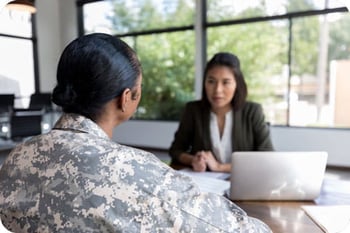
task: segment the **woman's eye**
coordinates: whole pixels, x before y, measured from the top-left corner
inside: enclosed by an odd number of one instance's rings
[[[224,86],[225,85],[229,85],[232,84],[233,80],[229,79],[227,79],[223,81]]]

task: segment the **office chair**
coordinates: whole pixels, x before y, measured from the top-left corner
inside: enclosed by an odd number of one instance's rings
[[[29,109],[44,109],[46,113],[52,111],[52,104],[51,97],[51,93],[33,93],[30,98]]]
[[[13,94],[0,94],[0,138],[8,139],[9,138],[9,134],[10,118],[12,111],[14,107],[14,103],[15,95]]]
[[[10,122],[10,136],[13,141],[17,141],[22,140],[27,137],[38,135],[42,133],[42,128],[41,124],[42,122],[43,110],[23,109],[14,109],[11,115]]]
[[[0,94],[0,113],[7,113],[11,111],[14,107],[14,103],[15,95],[13,94]]]

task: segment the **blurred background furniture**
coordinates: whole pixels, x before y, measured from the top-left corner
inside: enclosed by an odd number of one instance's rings
[[[51,112],[53,109],[53,105],[51,99],[51,93],[33,93],[30,98],[29,109],[42,109],[46,112]]]
[[[14,103],[15,95],[13,94],[0,94],[0,114],[10,112],[14,107]]]
[[[10,136],[11,140],[16,141],[21,141],[28,137],[41,134],[42,132],[42,126],[43,110],[41,109],[33,109],[27,108],[29,109],[13,109],[13,111],[10,118]]]
[[[0,94],[0,138],[8,138],[9,136],[9,130],[10,120],[10,116],[14,107],[15,94]]]

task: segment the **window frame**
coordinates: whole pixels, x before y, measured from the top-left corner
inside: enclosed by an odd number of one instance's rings
[[[320,127],[306,126],[298,126],[290,124],[290,97],[291,87],[292,69],[291,71],[292,63],[292,51],[293,39],[292,41],[293,33],[292,34],[293,26],[293,20],[303,17],[317,16],[329,14],[333,13],[337,13],[348,12],[348,9],[345,7],[338,7],[336,8],[330,8],[319,10],[312,10],[297,12],[292,12],[281,15],[265,16],[261,17],[257,17],[238,19],[228,20],[217,22],[209,22],[205,21],[205,32],[207,28],[222,26],[230,26],[240,24],[252,23],[261,22],[265,22],[277,20],[288,20],[289,27],[288,30],[289,35],[288,36],[289,39],[288,44],[288,64],[287,62],[288,68],[288,78],[287,95],[286,93],[287,98],[286,102],[287,102],[286,125],[275,124],[273,125],[279,126],[294,127],[317,128],[330,128],[343,129],[340,127],[334,127],[324,126]],[[207,48],[205,51],[207,52]]]
[[[350,127],[336,127],[324,126],[320,127],[314,126],[302,126],[290,125],[290,97],[292,73],[291,69],[292,57],[292,48],[293,42],[292,35],[293,20],[301,17],[318,16],[336,13],[350,12],[347,7],[323,8],[325,9],[308,10],[296,12],[289,12],[280,15],[264,16],[238,19],[226,20],[215,22],[208,22],[207,17],[207,0],[202,1],[200,0],[196,0],[194,24],[180,27],[171,27],[162,29],[146,30],[121,34],[115,34],[115,36],[122,37],[130,36],[134,37],[153,34],[174,32],[186,30],[194,30],[196,39],[195,58],[195,81],[194,92],[196,98],[200,98],[202,89],[202,77],[203,69],[205,66],[207,55],[207,29],[210,28],[222,26],[230,26],[238,24],[243,24],[261,22],[265,22],[277,20],[288,20],[289,27],[288,30],[288,55],[287,53],[288,61],[288,69],[287,104],[286,124],[274,124],[274,126],[285,127],[327,129],[350,129]],[[78,35],[84,35],[83,5],[90,3],[104,1],[106,0],[76,0],[78,20]],[[137,121],[137,119],[133,119],[132,120]]]
[[[39,66],[39,61],[38,46],[37,31],[36,14],[34,13],[35,14],[31,14],[31,24],[32,36],[30,37],[20,36],[3,33],[0,33],[0,37],[12,39],[19,39],[24,40],[31,41],[32,45],[33,55],[33,62],[34,68],[33,66],[34,77],[34,81],[33,79],[34,85],[34,93],[40,93],[40,87]],[[24,96],[20,95],[22,96],[16,96],[15,99],[29,98],[29,96]]]

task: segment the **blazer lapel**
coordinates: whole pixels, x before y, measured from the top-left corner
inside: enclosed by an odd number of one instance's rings
[[[202,124],[204,136],[203,134],[203,143],[205,150],[212,150],[212,147],[210,135],[210,111],[206,110],[208,109],[203,109],[203,111],[201,115],[202,119]]]
[[[240,134],[242,129],[241,125],[242,119],[241,121],[242,115],[241,109],[237,111],[233,111],[233,115],[232,113],[233,119],[233,125],[231,142],[232,144],[232,151],[236,151],[240,150],[240,147],[237,145],[241,145],[240,138],[242,138],[242,136]]]

